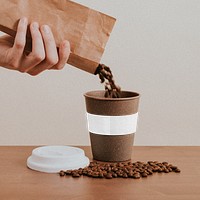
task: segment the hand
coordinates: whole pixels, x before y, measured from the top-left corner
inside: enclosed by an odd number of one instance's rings
[[[40,28],[37,22],[30,23],[30,29],[32,40],[32,52],[26,52],[25,47],[26,41],[26,37],[28,22],[27,18],[21,18],[18,25],[16,35],[14,39],[10,36],[4,36],[0,37],[0,66],[10,69],[15,70],[35,76],[47,69],[62,69],[67,61],[69,57],[70,51],[70,46],[69,42],[65,40],[61,43],[59,49],[58,53],[55,42],[54,37],[50,28],[48,25],[42,25]]]

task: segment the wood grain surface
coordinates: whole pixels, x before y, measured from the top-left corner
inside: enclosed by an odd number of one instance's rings
[[[200,147],[133,147],[132,160],[134,162],[139,160],[145,162],[149,160],[166,161],[178,166],[181,170],[181,173],[171,173],[165,174],[156,173],[152,176],[148,176],[147,178],[135,179],[127,179],[123,178],[111,179],[97,179],[86,177],[77,178],[67,177],[61,177],[57,174],[50,174],[38,172],[28,169],[26,165],[26,161],[32,151],[37,146],[0,146],[0,200],[18,200],[25,199],[30,200],[34,199],[63,200],[127,200],[146,200],[200,200]],[[92,159],[90,147],[85,147],[81,147],[90,159]]]

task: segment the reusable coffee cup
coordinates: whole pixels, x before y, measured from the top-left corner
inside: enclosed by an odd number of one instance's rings
[[[105,91],[91,91],[84,94],[85,98],[88,129],[90,136],[91,147],[94,161],[95,160],[111,162],[126,161],[131,159],[132,149],[133,144],[137,126],[138,112],[139,100],[140,96],[138,93],[129,91],[121,91],[121,98],[108,98],[104,97]]]

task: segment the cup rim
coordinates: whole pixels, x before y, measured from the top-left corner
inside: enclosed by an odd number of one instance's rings
[[[130,95],[131,95],[133,96],[123,97],[117,98],[101,97],[93,95],[96,93],[96,94],[101,93],[106,91],[104,90],[92,90],[94,91],[89,91],[85,93],[84,94],[85,97],[98,100],[111,101],[117,101],[130,100],[140,98],[141,95],[137,92],[124,90],[120,91],[123,93],[126,93]]]

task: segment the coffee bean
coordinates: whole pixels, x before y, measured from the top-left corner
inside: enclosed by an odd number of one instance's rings
[[[164,172],[163,171],[163,169],[162,168],[158,168],[157,172],[160,173]]]
[[[99,174],[99,178],[103,178],[104,176],[104,175],[101,171]]]
[[[148,161],[147,163],[150,165],[155,165],[153,161]]]
[[[163,162],[153,161],[149,161],[146,163],[139,161],[138,161],[134,163],[129,162],[109,163],[105,163],[91,162],[88,167],[82,168],[80,168],[76,170],[65,170],[67,171],[61,170],[59,173],[60,176],[65,176],[69,175],[75,178],[75,177],[79,177],[83,175],[86,176],[94,178],[105,178],[109,179],[114,178],[121,178],[119,177],[128,178],[132,178],[137,179],[149,176],[156,172],[163,173],[168,173],[173,171],[180,174],[181,170],[176,166],[171,164],[167,164],[169,163],[165,161]]]
[[[99,74],[99,77],[101,81],[101,83],[104,83],[105,79],[103,75],[101,74]]]
[[[93,172],[92,175],[93,178],[98,178],[99,176],[99,172]]]
[[[162,162],[163,165],[167,166],[168,164],[168,162]]]
[[[95,163],[94,162],[90,162],[89,167],[94,167],[95,165]]]
[[[74,177],[80,177],[80,174],[76,172],[74,173],[72,173],[72,177],[76,178]]]
[[[125,173],[129,173],[129,170],[126,168],[124,168],[124,171]]]
[[[163,167],[163,164],[162,163],[158,163],[157,166],[162,167]]]
[[[110,167],[116,167],[116,163],[112,163],[111,162]]]
[[[113,178],[117,178],[118,176],[116,173],[112,173],[112,176]]]
[[[112,170],[110,166],[108,167],[107,168],[107,172],[110,172]]]
[[[71,175],[72,174],[72,170],[66,170],[65,173],[67,175]]]
[[[133,178],[134,174],[135,173],[129,173],[128,176],[129,177]]]
[[[106,176],[107,174],[107,172],[105,171],[103,171],[103,175]]]
[[[151,169],[147,169],[147,170],[150,176],[151,174],[152,176],[153,172]]]
[[[119,177],[123,177],[123,173],[119,173],[118,176]]]
[[[84,174],[83,173],[83,171],[84,170],[80,169],[76,172],[80,175]]]
[[[176,168],[175,171],[176,173],[180,173],[182,171],[180,169]]]
[[[91,176],[92,178],[93,173],[89,171],[87,175],[87,176]]]
[[[147,173],[144,172],[140,175],[143,177],[147,177],[148,176]]]
[[[108,179],[112,179],[113,178],[111,173],[108,173],[105,177]]]
[[[113,171],[115,172],[119,169],[117,167],[113,167],[112,170]]]
[[[133,176],[134,179],[139,179],[140,178],[140,174],[139,173],[135,173]]]
[[[60,176],[65,176],[65,173],[62,169],[59,173]]]
[[[128,177],[127,173],[125,173],[121,176],[124,178],[128,178]]]
[[[158,165],[157,167],[156,165],[153,169],[153,172],[157,172],[159,169]]]
[[[81,174],[86,175],[89,173],[86,171],[87,170],[83,171],[83,173]]]
[[[168,172],[170,172],[174,171],[169,167],[166,168],[170,171]]]
[[[118,163],[118,167],[124,167],[124,165],[122,163]]]
[[[177,166],[173,166],[172,164],[171,168],[172,170],[176,170],[177,168]]]
[[[121,96],[121,88],[115,84],[114,80],[113,79],[113,75],[109,67],[103,64],[99,64],[99,65],[96,70],[95,74],[98,74],[102,84],[103,82],[105,86],[105,92],[104,97],[109,98],[120,98]]]
[[[169,170],[167,169],[164,170],[165,173],[169,173]]]
[[[113,171],[117,174],[120,174],[121,172],[122,171],[118,169],[117,171]]]

